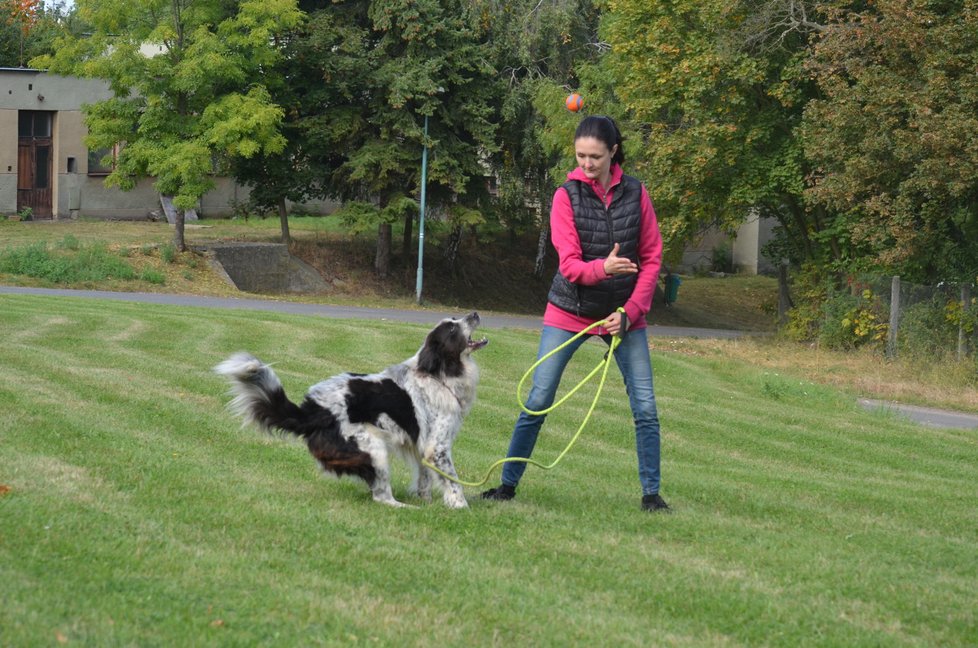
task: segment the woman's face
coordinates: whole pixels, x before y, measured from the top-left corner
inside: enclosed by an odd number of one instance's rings
[[[587,177],[605,184],[609,183],[612,158],[618,146],[608,148],[604,142],[594,137],[586,136],[576,139],[574,143],[577,162]]]

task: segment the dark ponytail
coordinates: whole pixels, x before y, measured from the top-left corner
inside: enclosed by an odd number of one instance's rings
[[[610,117],[602,116],[588,116],[583,119],[578,126],[575,133],[575,141],[583,137],[592,137],[604,143],[610,151],[616,145],[617,149],[611,162],[623,165],[625,158],[622,141],[622,136],[615,122]]]

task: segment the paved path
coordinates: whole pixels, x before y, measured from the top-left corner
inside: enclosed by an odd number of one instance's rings
[[[338,319],[378,319],[431,325],[446,316],[459,314],[438,311],[355,307],[302,303],[252,298],[227,298],[156,293],[137,293],[0,286],[0,294],[23,294],[116,300],[178,306],[264,310],[294,314],[315,315]],[[924,425],[955,428],[978,428],[978,416],[968,414],[860,398],[859,404],[869,410],[881,409],[894,411]],[[741,331],[652,325],[649,332],[656,337],[685,337],[723,339],[731,339],[751,334]],[[487,328],[515,328],[538,329],[542,323],[540,317],[497,314],[484,314],[483,326]]]
[[[932,408],[908,405],[887,401],[868,399],[859,399],[858,403],[868,410],[875,410],[892,411],[913,421],[932,427],[973,429],[978,429],[978,415],[943,410]]]
[[[316,315],[337,319],[379,319],[424,324],[433,324],[446,316],[457,316],[459,312],[358,307],[315,304],[252,298],[228,298],[157,293],[139,293],[0,286],[0,294],[24,294],[116,300],[179,306],[264,310],[293,314]],[[723,339],[731,339],[750,334],[744,331],[651,325],[650,330],[651,335],[662,337],[685,337]],[[542,319],[538,316],[522,316],[490,313],[483,315],[483,328],[516,328],[539,329]]]

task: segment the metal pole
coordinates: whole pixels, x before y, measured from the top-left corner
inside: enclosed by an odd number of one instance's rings
[[[419,242],[418,261],[416,285],[416,300],[419,306],[422,302],[423,262],[425,228],[426,194],[427,172],[427,165],[428,149],[427,145],[428,135],[428,117],[426,114],[424,122],[424,133],[422,161],[420,204]]]

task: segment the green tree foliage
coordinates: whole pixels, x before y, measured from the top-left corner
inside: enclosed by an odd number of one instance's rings
[[[809,67],[825,97],[810,104],[805,115],[805,151],[819,169],[809,193],[813,201],[839,214],[837,229],[853,246],[853,263],[861,267],[898,273],[911,280],[926,283],[947,279],[974,280],[978,268],[978,36],[978,3],[973,0],[879,0],[854,10],[842,3],[835,9],[832,23],[819,42]]]
[[[327,190],[323,178],[328,174],[331,162],[339,158],[316,139],[308,136],[305,125],[319,114],[326,101],[319,72],[302,50],[302,44],[307,35],[308,20],[304,20],[295,30],[279,39],[283,54],[274,65],[262,68],[263,79],[276,104],[283,109],[283,120],[279,130],[286,143],[280,151],[266,151],[251,157],[236,157],[231,162],[230,171],[238,181],[250,187],[249,206],[261,212],[276,211],[280,218],[283,242],[289,242],[288,202],[301,203],[310,198],[326,198]],[[320,3],[300,3],[299,9],[315,9]]]
[[[231,3],[220,0],[76,0],[80,17],[92,26],[92,34],[84,38],[65,37],[58,40],[55,54],[37,61],[54,72],[107,79],[115,96],[85,108],[89,148],[102,149],[122,145],[106,184],[131,190],[139,178],[152,177],[160,194],[173,196],[180,215],[175,242],[183,250],[183,210],[195,207],[200,197],[213,186],[214,162],[281,151],[286,142],[279,131],[283,111],[273,100],[263,81],[263,70],[274,67],[281,54],[277,37],[294,29],[302,18],[294,0],[247,0]],[[145,45],[154,51],[147,55],[141,48]]]
[[[78,33],[81,27],[75,16],[76,12],[61,2],[42,3],[38,0],[0,0],[0,67],[24,67],[31,59],[54,52],[54,39],[67,32]]]
[[[578,69],[596,61],[601,50],[597,40],[598,10],[591,0],[484,0],[476,3],[490,44],[494,65],[499,71],[498,97],[501,121],[498,137],[499,149],[491,160],[499,181],[496,205],[500,222],[513,236],[532,229],[539,229],[536,271],[542,273],[544,255],[549,239],[549,207],[554,188],[563,182],[564,175],[573,162],[568,160],[572,132],[580,117],[564,110],[564,97],[580,85]]]
[[[496,113],[494,98],[497,77],[489,59],[483,30],[468,3],[457,0],[340,0],[311,13],[307,33],[297,46],[296,55],[313,70],[320,87],[309,98],[316,108],[302,122],[307,136],[322,156],[334,161],[324,180],[330,193],[343,199],[358,201],[353,213],[361,223],[372,220],[378,228],[377,272],[383,276],[389,271],[391,222],[404,219],[406,249],[420,191],[422,149],[429,146],[428,201],[436,209],[459,203],[473,207],[486,198],[484,156],[495,149]],[[425,116],[429,123],[428,139],[423,136]]]
[[[727,0],[705,0],[701,2],[649,2],[645,0],[610,0],[602,18],[601,35],[612,47],[602,64],[606,74],[615,80],[614,90],[645,146],[632,146],[633,170],[646,181],[661,217],[663,237],[674,255],[707,226],[734,229],[752,212],[776,217],[789,237],[788,246],[799,260],[819,255],[817,215],[805,209],[803,193],[807,168],[797,134],[803,108],[814,90],[801,72],[809,33],[819,26],[790,16],[793,7],[807,5],[802,2],[731,2]]]

